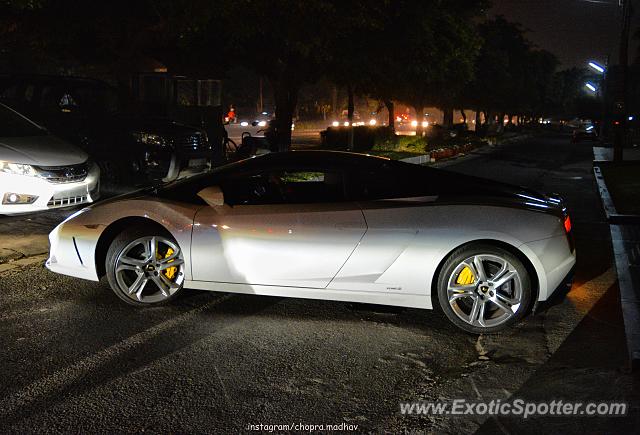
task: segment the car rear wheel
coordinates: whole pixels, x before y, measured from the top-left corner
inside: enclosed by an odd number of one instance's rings
[[[471,244],[454,251],[444,264],[438,280],[438,301],[445,315],[457,326],[466,331],[477,334],[498,332],[507,328],[522,318],[528,311],[532,300],[531,282],[528,272],[520,260],[508,251],[489,244]]]
[[[107,278],[111,288],[119,298],[131,305],[140,306],[159,305],[174,299],[182,291],[184,280],[184,260],[182,252],[175,239],[165,231],[135,227],[119,234],[110,245],[106,258],[106,264]]]

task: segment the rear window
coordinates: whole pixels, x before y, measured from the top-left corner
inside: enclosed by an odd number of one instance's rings
[[[0,137],[15,137],[38,136],[47,134],[46,131],[40,128],[20,115],[6,107],[7,106],[0,105]]]

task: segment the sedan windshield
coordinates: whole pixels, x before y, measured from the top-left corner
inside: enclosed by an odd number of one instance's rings
[[[39,127],[16,112],[3,105],[0,105],[0,137],[15,137],[38,136],[47,134],[45,130]]]

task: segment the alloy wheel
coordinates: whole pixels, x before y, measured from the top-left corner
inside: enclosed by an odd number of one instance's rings
[[[447,282],[447,294],[448,302],[456,316],[467,324],[477,327],[484,328],[494,327],[502,324],[515,316],[524,299],[521,277],[515,267],[508,261],[500,256],[489,254],[481,254],[466,258],[455,267]]]
[[[115,277],[120,291],[129,298],[137,302],[148,303],[156,303],[168,299],[181,288],[184,280],[184,261],[180,248],[174,241],[162,236],[146,236],[134,240],[124,247],[116,258],[115,267]]]

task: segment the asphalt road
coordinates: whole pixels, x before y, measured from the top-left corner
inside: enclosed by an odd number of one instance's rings
[[[590,145],[571,145],[567,138],[535,138],[447,163],[449,169],[563,194],[570,205],[579,256],[574,287],[565,302],[529,318],[508,333],[479,338],[456,331],[436,313],[419,310],[378,310],[341,303],[198,292],[192,291],[171,306],[139,310],[124,305],[102,284],[58,276],[35,264],[0,274],[0,433],[51,432],[94,432],[233,433],[246,431],[249,424],[358,424],[358,431],[411,431],[465,433],[479,432],[494,433],[622,433],[638,428],[638,381],[625,371],[625,345],[608,231],[592,176]],[[538,401],[556,399],[576,401],[624,400],[633,403],[632,414],[624,418],[574,417],[517,418],[478,416],[406,416],[399,414],[400,401],[467,399],[506,399],[511,396]]]

